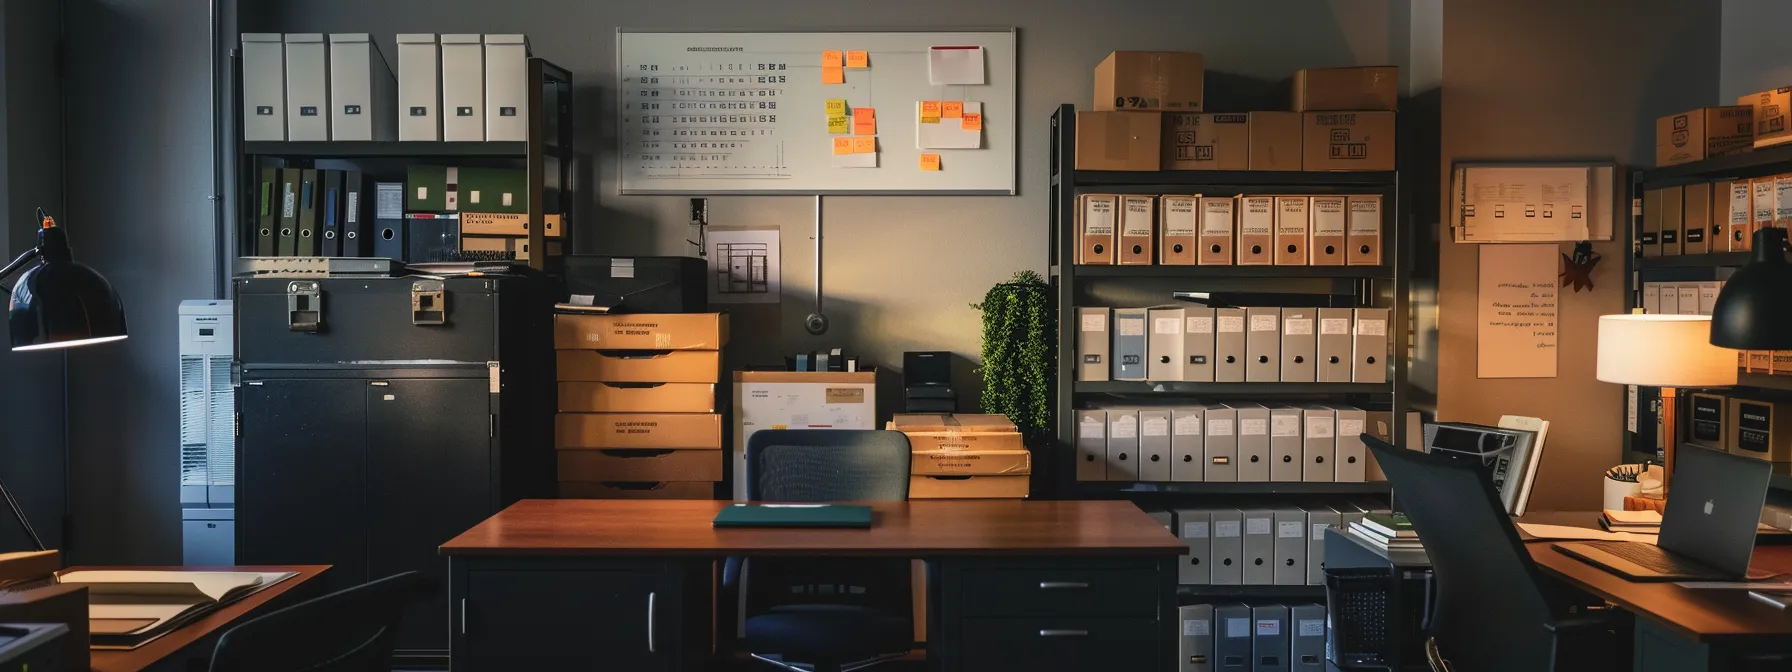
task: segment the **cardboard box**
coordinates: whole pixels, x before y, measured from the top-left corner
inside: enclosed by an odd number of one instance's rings
[[[719,351],[621,352],[603,352],[592,350],[557,350],[557,379],[562,382],[663,383],[719,383],[721,360]]]
[[[721,414],[621,413],[561,413],[556,415],[556,430],[555,447],[560,449],[575,448],[602,449],[622,448],[631,449],[721,450]]]
[[[683,314],[555,315],[555,347],[562,350],[585,349],[626,350],[718,350],[727,345],[729,326],[727,313],[693,313]]]
[[[734,496],[738,501],[746,499],[746,445],[752,435],[762,429],[877,429],[876,371],[863,371],[852,373],[830,372],[738,371],[733,374],[734,388],[734,428],[733,436]]]
[[[693,450],[600,450],[564,449],[556,451],[558,466],[558,480],[588,482],[621,481],[688,481],[717,482],[723,479],[723,458],[718,452]]]
[[[1099,111],[1130,110],[1189,112],[1202,112],[1204,100],[1204,74],[1202,54],[1194,52],[1160,51],[1114,51],[1095,68],[1094,87],[1094,109]]]
[[[1783,87],[1739,97],[1736,102],[1738,106],[1751,106],[1753,110],[1753,146],[1758,148],[1792,141],[1792,125],[1788,125],[1788,115],[1792,113],[1792,88]]]
[[[939,476],[910,475],[909,499],[1026,498],[1030,492],[1030,475]]]
[[[461,234],[466,235],[485,235],[519,237],[527,237],[530,224],[528,215],[516,213],[485,213],[463,212],[460,216]],[[543,234],[544,238],[561,238],[561,215],[544,213],[545,224]]]
[[[1245,114],[1170,113],[1164,115],[1162,168],[1168,170],[1247,170],[1250,165],[1251,138],[1249,116]]]
[[[566,499],[684,499],[707,500],[714,499],[715,484],[711,482],[566,482],[559,482],[559,497]]]
[[[1075,144],[1075,168],[1081,170],[1154,171],[1160,170],[1162,123],[1162,114],[1139,112],[1080,112],[1076,113]]]
[[[1655,141],[1656,145],[1655,160],[1657,167],[1691,162],[1749,148],[1753,139],[1754,110],[1750,105],[1705,107],[1679,114],[1660,117],[1656,123]]]
[[[1311,68],[1298,71],[1292,77],[1292,110],[1302,112],[1312,111],[1367,110],[1394,111],[1399,93],[1398,66],[1363,66],[1361,67]]]
[[[1248,113],[1250,130],[1248,170],[1297,171],[1302,170],[1302,115],[1297,112],[1269,111],[1255,111]]]
[[[527,214],[529,210],[529,189],[526,170],[519,169],[463,167],[459,169],[457,187],[458,209],[467,212]]]
[[[604,382],[560,382],[558,393],[558,411],[574,413],[716,413],[714,383],[626,383]]]
[[[974,476],[999,475],[1030,475],[1031,453],[1025,450],[955,450],[945,451],[912,452],[911,475]]]
[[[1303,114],[1303,171],[1386,171],[1395,169],[1395,112],[1364,111],[1360,112],[1309,112]]]
[[[1007,417],[1000,415],[976,414],[897,414],[889,422],[889,429],[902,432],[908,437],[913,454],[973,451],[1025,451],[1026,447],[1021,434]]]

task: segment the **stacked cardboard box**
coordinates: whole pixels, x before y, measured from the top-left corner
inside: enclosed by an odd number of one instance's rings
[[[713,499],[716,483],[723,480],[722,422],[714,389],[720,377],[721,351],[729,336],[726,314],[557,315],[555,329],[559,398],[555,441],[562,498],[634,498]]]
[[[903,432],[910,439],[911,455],[910,499],[989,498],[1026,498],[1029,493],[1031,455],[1015,425],[1006,416],[974,414],[898,414],[889,422],[889,429]]]

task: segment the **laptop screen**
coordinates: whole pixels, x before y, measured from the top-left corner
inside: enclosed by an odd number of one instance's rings
[[[1754,546],[1755,536],[1771,475],[1771,465],[1763,461],[1693,446],[1682,446],[1678,450],[1658,543],[1660,547],[1739,577],[1746,574]]]

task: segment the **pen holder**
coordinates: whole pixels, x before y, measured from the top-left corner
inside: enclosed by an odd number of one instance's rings
[[[1621,511],[1625,509],[1625,498],[1639,496],[1641,492],[1641,483],[1614,480],[1609,478],[1604,478],[1602,504],[1602,508]]]

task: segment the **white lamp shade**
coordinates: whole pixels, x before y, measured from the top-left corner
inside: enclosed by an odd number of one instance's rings
[[[1737,351],[1716,347],[1709,343],[1711,320],[1709,316],[1624,314],[1600,316],[1599,320],[1596,376],[1598,380],[1612,383],[1656,387],[1711,387],[1736,385],[1738,378]]]

